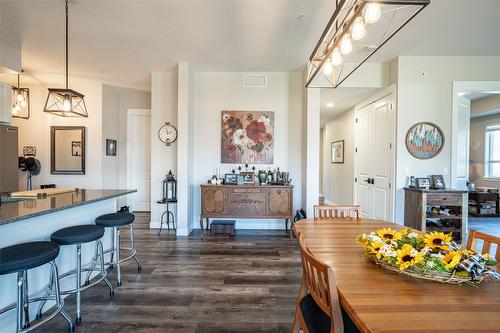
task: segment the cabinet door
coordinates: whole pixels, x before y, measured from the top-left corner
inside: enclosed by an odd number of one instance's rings
[[[202,196],[202,201],[203,213],[224,213],[224,191],[221,189],[203,189]]]
[[[11,94],[11,86],[4,84],[0,84],[0,123],[11,123],[12,119],[11,106],[11,102],[12,97]]]
[[[290,197],[290,190],[288,189],[271,188],[269,191],[269,213],[275,215],[289,215],[291,207]]]

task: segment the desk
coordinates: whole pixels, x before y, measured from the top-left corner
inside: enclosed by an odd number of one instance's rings
[[[340,302],[362,332],[500,332],[500,281],[483,282],[477,287],[465,285],[460,286],[418,279],[386,270],[378,266],[365,256],[362,247],[356,243],[356,238],[359,234],[368,233],[383,227],[389,227],[400,230],[404,227],[388,222],[366,219],[348,221],[336,219],[318,221],[303,220],[294,224],[295,233],[302,233],[313,255],[334,268]]]
[[[285,219],[285,227],[288,231],[288,223],[290,220],[293,225],[293,186],[270,186],[240,185],[201,185],[201,203],[200,226],[202,237],[204,233],[203,219],[207,219],[207,231],[209,226],[209,218],[239,218],[262,219]]]

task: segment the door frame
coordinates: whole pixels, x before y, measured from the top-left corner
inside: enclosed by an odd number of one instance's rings
[[[147,115],[151,116],[151,109],[128,109],[127,112],[127,188],[130,188],[132,183],[133,183],[132,178],[132,165],[133,159],[131,158],[132,154],[132,147],[131,136],[130,134],[132,130],[132,116],[138,115],[141,116]],[[133,204],[134,195],[128,195],[127,198],[127,204],[133,212],[132,202]]]
[[[395,187],[396,178],[395,180],[396,160],[396,154],[398,147],[396,140],[397,120],[397,89],[396,84],[392,84],[376,93],[355,106],[354,115],[355,113],[355,121],[358,117],[359,110],[371,104],[374,104],[390,95],[392,95],[393,102],[391,116],[392,116],[391,123],[391,134],[392,154],[390,154],[392,161],[389,161],[390,171],[389,169],[390,189],[390,199],[389,220],[394,222],[395,210]],[[354,204],[358,204],[358,190],[359,178],[356,183],[353,179],[353,200]],[[355,122],[354,127],[354,144],[355,150],[358,145],[358,128]],[[358,171],[358,155],[354,152],[354,176],[357,177]]]
[[[453,81],[452,86],[452,130],[451,147],[450,170],[450,188],[456,188],[458,171],[458,162],[456,158],[453,158],[458,150],[458,146],[460,129],[462,129],[468,124],[462,124],[458,121],[459,117],[458,112],[458,101],[456,97],[460,92],[479,91],[500,91],[500,81]],[[470,149],[470,141],[469,145],[468,149]]]

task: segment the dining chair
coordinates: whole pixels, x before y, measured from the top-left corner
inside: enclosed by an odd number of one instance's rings
[[[301,329],[304,333],[327,332],[333,333],[350,332],[359,332],[349,316],[342,309],[339,301],[334,273],[332,267],[320,261],[314,257],[307,247],[302,235],[298,235],[303,271],[301,285],[296,305],[294,320],[292,326],[292,332],[297,333]]]
[[[314,219],[340,218],[354,218],[359,219],[360,213],[360,205],[314,205]]]
[[[492,245],[496,245],[496,250],[495,259],[500,261],[500,237],[498,237],[471,229],[469,233],[467,244],[467,249],[474,250],[482,254],[486,253],[490,254],[491,248]],[[482,240],[483,244],[479,250],[476,250],[477,240]]]

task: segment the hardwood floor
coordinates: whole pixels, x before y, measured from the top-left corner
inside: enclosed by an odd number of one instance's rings
[[[133,259],[122,265],[122,287],[116,289],[114,297],[110,298],[107,289],[99,285],[82,292],[82,324],[76,327],[76,332],[180,332],[210,333],[215,332],[289,332],[291,325],[301,274],[299,249],[295,239],[291,240],[285,231],[237,231],[236,236],[211,236],[202,241],[198,233],[185,238],[176,238],[172,231],[169,235],[165,229],[159,238],[156,230],[148,230],[149,214],[139,213],[136,219],[136,243],[142,262],[142,272],[138,273]],[[34,332],[66,332],[64,321],[58,317]],[[72,318],[75,314],[74,295],[65,300],[65,308]],[[110,274],[111,281],[116,285],[116,276],[114,270]],[[123,239],[129,234],[124,232]]]

